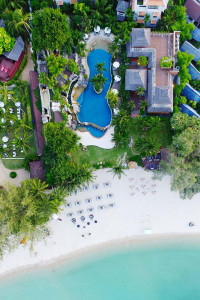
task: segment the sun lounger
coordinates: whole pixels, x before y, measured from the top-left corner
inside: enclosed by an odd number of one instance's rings
[[[115,207],[115,203],[111,203],[109,204],[108,205],[109,208],[114,208]]]
[[[81,201],[77,201],[76,200],[75,205],[81,205]]]
[[[84,211],[82,210],[78,211],[77,212],[78,216],[79,215],[84,213]]]
[[[102,196],[98,196],[97,195],[96,200],[102,200],[104,198]]]
[[[89,212],[94,211],[94,208],[92,207],[90,208],[88,208],[87,211]]]
[[[74,215],[73,212],[71,212],[67,214],[67,217],[72,217]]]
[[[92,202],[92,198],[88,198],[90,199],[86,199],[85,202],[87,203],[91,203]]]
[[[107,198],[113,198],[113,194],[107,194]]]

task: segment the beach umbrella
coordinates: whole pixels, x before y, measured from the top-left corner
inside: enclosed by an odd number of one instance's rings
[[[7,144],[3,144],[3,148],[7,148]]]
[[[94,26],[94,30],[97,34],[100,30],[100,26],[98,24],[95,28]]]
[[[52,219],[57,220],[58,219],[58,215],[54,213],[52,216]]]
[[[117,82],[121,81],[121,77],[117,75],[114,77],[115,82],[116,81]]]
[[[118,90],[116,89],[112,89],[112,90],[114,94],[118,94]]]
[[[3,118],[1,118],[1,122],[4,123],[5,123],[5,119]]]
[[[16,108],[17,107],[21,107],[21,101],[20,103],[19,101],[15,103]]]
[[[111,33],[111,29],[108,27],[106,27],[104,31],[105,31],[106,34],[110,34]]]
[[[4,106],[4,102],[0,101],[0,107],[3,108]]]
[[[2,140],[4,143],[8,142],[9,138],[6,136],[5,135],[2,139]]]
[[[116,69],[119,68],[120,64],[118,61],[116,61],[113,63],[113,67]]]

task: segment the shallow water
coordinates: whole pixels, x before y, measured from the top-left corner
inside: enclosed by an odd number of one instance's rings
[[[134,300],[187,300],[200,299],[200,247],[199,243],[188,243],[182,241],[174,243],[156,243],[158,244],[145,243],[139,246],[130,248],[123,247],[119,249],[102,250],[93,254],[89,254],[72,262],[55,267],[41,270],[33,273],[27,273],[11,279],[0,280],[0,300],[47,300],[51,300],[55,299],[64,300]]]

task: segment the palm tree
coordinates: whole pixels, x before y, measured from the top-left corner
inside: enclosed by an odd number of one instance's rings
[[[32,135],[33,134],[29,134],[29,136],[25,130],[23,133],[23,138],[21,138],[19,133],[15,135],[15,144],[17,149],[21,149],[22,148],[24,153],[27,155],[27,149],[31,149],[31,146],[29,144],[29,140]]]
[[[96,71],[98,71],[98,73],[102,73],[104,71],[108,71],[104,68],[105,64],[103,61],[102,63],[98,62],[95,66],[96,67]]]
[[[103,89],[103,87],[105,83],[107,80],[107,78],[103,78],[105,77],[100,73],[101,74],[96,74],[95,77],[91,78],[91,81],[93,85],[96,92],[98,93],[102,91]]]
[[[13,91],[9,89],[9,87],[6,83],[2,82],[0,86],[0,97],[2,101],[3,101],[5,105],[8,103],[8,96],[10,101],[11,99],[15,104],[16,100],[13,96],[14,92]]]
[[[118,104],[119,100],[119,98],[118,93],[113,92],[113,90],[109,89],[107,93],[106,98],[107,99],[111,109],[116,108]]]
[[[31,127],[27,125],[27,122],[25,112],[24,114],[23,112],[22,117],[19,121],[16,117],[15,122],[15,124],[17,127],[15,131],[15,134],[18,134],[20,130],[23,130],[24,134],[27,130],[31,130],[32,132],[32,128]]]
[[[39,196],[43,199],[46,195],[45,191],[48,186],[49,185],[45,182],[42,182],[40,179],[36,178],[35,178],[30,181],[30,192],[35,196]]]
[[[52,213],[58,213],[58,209],[60,206],[61,205],[66,201],[65,198],[67,195],[66,190],[61,187],[60,188],[54,189],[52,193],[51,192],[50,203],[50,207],[52,211]]]
[[[126,174],[124,172],[123,170],[126,168],[122,165],[121,161],[120,163],[117,164],[117,163],[113,166],[112,170],[107,171],[110,172],[114,173],[113,174],[113,178],[114,177],[117,175],[120,180],[121,178],[121,176]]]
[[[12,34],[12,35],[21,34],[25,34],[26,31],[30,37],[30,32],[31,28],[29,24],[30,14],[31,13],[28,13],[24,14],[22,8],[18,8],[20,9],[17,9],[13,12],[8,14],[12,17],[10,18],[9,18],[7,26],[8,26],[9,32],[13,33]]]
[[[136,92],[138,96],[139,97],[143,96],[145,94],[145,90],[144,87],[140,86],[139,86]]]

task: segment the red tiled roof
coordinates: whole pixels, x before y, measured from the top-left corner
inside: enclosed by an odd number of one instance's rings
[[[137,23],[139,24],[143,24],[144,22],[144,20],[142,19],[137,19]]]
[[[194,20],[200,23],[200,2],[199,2],[196,0],[186,0],[185,5],[187,14]]]
[[[32,161],[34,162],[29,162],[30,172],[30,177],[31,179],[35,178],[39,178],[41,181],[45,181],[45,173],[43,168],[43,164],[42,161]]]
[[[63,5],[63,1],[58,1],[58,5]]]
[[[43,136],[42,135],[42,122],[41,113],[37,108],[36,104],[37,100],[35,96],[34,91],[35,90],[38,88],[39,84],[38,80],[38,76],[37,72],[33,71],[31,71],[29,72],[30,78],[31,96],[32,105],[34,118],[36,131],[37,139],[37,151],[39,156],[43,155],[42,154],[42,151],[45,144],[45,140]]]
[[[140,11],[139,14],[139,16],[145,16],[146,12],[147,11]]]
[[[156,24],[156,20],[154,19],[152,19],[151,22],[151,24]]]

